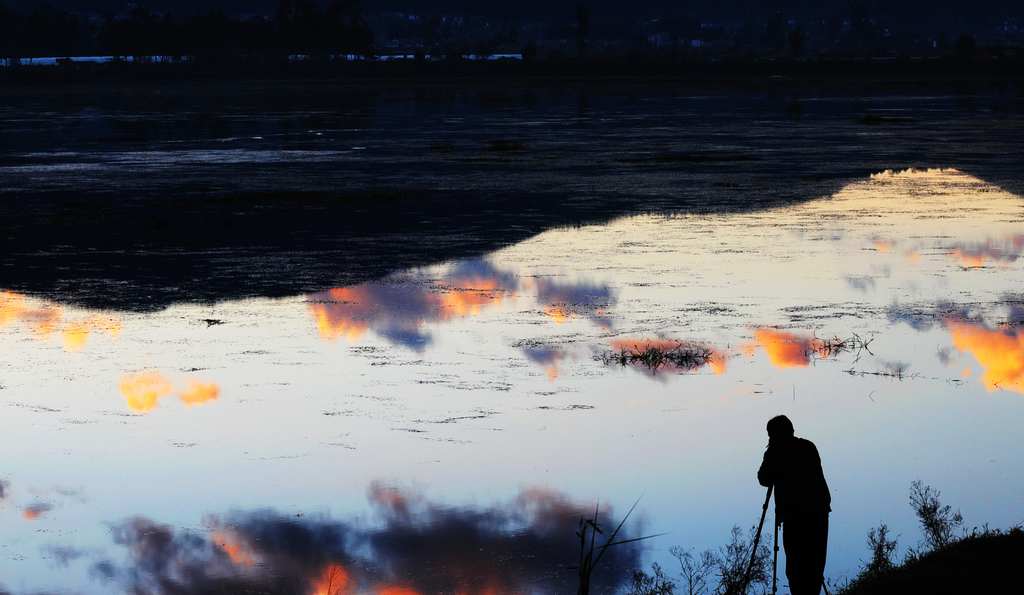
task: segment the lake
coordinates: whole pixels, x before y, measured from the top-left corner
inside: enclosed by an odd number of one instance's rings
[[[624,530],[628,536],[664,535],[614,549],[596,576],[599,592],[619,591],[633,570],[657,562],[674,572],[671,546],[701,550],[726,544],[731,527],[756,525],[764,493],[756,480],[768,418],[785,413],[819,449],[833,498],[827,576],[853,577],[867,556],[865,534],[885,521],[908,547],[922,538],[907,499],[911,481],[930,483],[973,525],[1004,527],[1024,521],[1024,488],[1015,436],[1024,421],[1024,188],[1021,95],[983,90],[860,94],[781,90],[756,93],[667,87],[570,85],[504,89],[331,89],[302,98],[292,89],[258,89],[263,99],[219,89],[137,88],[125,93],[15,94],[0,113],[0,198],[7,229],[0,269],[0,481],[0,585],[13,592],[574,593],[578,521],[595,513],[607,527],[639,501]],[[624,356],[652,348],[698,352],[684,361],[651,363]]]

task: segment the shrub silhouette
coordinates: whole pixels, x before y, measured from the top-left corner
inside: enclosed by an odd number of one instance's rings
[[[959,510],[953,512],[951,506],[942,504],[940,498],[942,493],[916,479],[911,485],[910,496],[910,503],[916,514],[925,534],[925,543],[930,551],[949,546],[956,538],[957,533],[963,523],[963,518]]]
[[[876,575],[890,570],[894,567],[893,556],[898,546],[897,539],[889,539],[890,532],[887,524],[883,523],[878,527],[870,529],[868,533],[867,540],[871,558],[862,574],[871,575]]]
[[[750,561],[755,529],[751,529],[746,537],[739,526],[733,526],[730,542],[716,550],[706,550],[697,557],[691,552],[675,546],[670,551],[680,564],[679,582],[667,576],[659,564],[653,564],[650,575],[642,570],[635,571],[631,590],[627,595],[676,595],[675,588],[681,584],[686,595],[743,595],[767,592],[771,579],[769,547],[764,543],[759,544],[754,560],[749,582],[745,581],[747,566]],[[712,577],[717,577],[718,583],[712,588],[710,584]]]

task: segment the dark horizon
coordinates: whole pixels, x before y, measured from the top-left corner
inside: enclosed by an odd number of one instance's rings
[[[894,5],[876,0],[826,0],[819,2],[804,0],[784,0],[768,3],[753,2],[749,0],[692,0],[685,2],[666,0],[640,0],[626,4],[609,0],[557,0],[553,1],[527,0],[511,3],[490,3],[465,0],[342,0],[336,4],[361,7],[365,13],[406,12],[427,15],[457,15],[540,20],[575,20],[578,7],[584,6],[595,20],[621,20],[623,16],[639,19],[651,19],[690,16],[711,20],[733,20],[764,19],[779,15],[790,19],[812,21],[817,19],[866,17],[897,29],[913,30],[933,27],[970,28],[978,25],[1009,22],[1020,27],[1024,12],[1024,3],[1001,0],[980,0],[976,2],[957,0],[911,0]],[[0,5],[20,11],[29,11],[43,7],[51,7],[83,14],[112,14],[127,13],[135,6],[159,13],[188,16],[218,11],[237,16],[261,15],[272,18],[279,10],[280,0],[247,1],[243,0],[153,0],[134,2],[126,0],[0,0]],[[322,7],[332,4],[332,0],[309,0],[311,4]]]
[[[212,3],[155,1],[131,3],[120,0],[59,0],[55,2],[0,1],[0,58],[15,62],[21,58],[100,55],[115,56],[215,57],[221,63],[256,57],[263,68],[271,65],[272,58],[296,54],[330,57],[339,55],[428,54],[434,59],[460,60],[467,55],[521,54],[524,60],[624,57],[697,62],[721,59],[937,57],[955,55],[973,60],[979,47],[988,58],[1013,58],[1024,45],[1024,7],[1019,3],[984,0],[978,3],[912,1],[895,8],[873,1],[812,3],[804,0],[791,0],[765,5],[744,0],[676,2],[648,0],[626,6],[606,1],[541,3],[534,1],[505,5],[488,5],[455,0],[439,2],[408,0],[268,0],[256,3],[227,0]]]

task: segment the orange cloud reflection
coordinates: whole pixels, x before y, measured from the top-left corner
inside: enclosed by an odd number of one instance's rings
[[[122,330],[122,324],[120,320],[109,316],[92,315],[87,318],[69,323],[62,332],[64,348],[69,351],[80,351],[86,343],[91,333],[101,332],[116,338]]]
[[[365,305],[368,301],[364,291],[360,286],[352,288],[335,288],[317,295],[317,301],[310,303],[310,310],[314,317],[319,334],[324,340],[331,340],[344,339],[350,342],[354,342],[360,339],[368,329],[368,323],[357,319],[361,314],[368,314],[369,310]]]
[[[560,374],[559,363],[568,356],[561,348],[546,346],[532,346],[523,348],[523,352],[528,360],[543,367],[546,375],[550,382],[557,380]]]
[[[314,579],[311,586],[310,595],[339,595],[350,592],[351,581],[349,573],[341,564],[331,563],[324,568],[320,576]]]
[[[376,591],[376,595],[421,595],[421,592],[417,590],[405,587],[391,586],[386,586],[384,587],[378,587]]]
[[[237,536],[231,532],[225,530],[213,531],[211,538],[213,543],[220,547],[234,564],[245,567],[252,567],[255,563],[255,559],[248,546]]]
[[[25,520],[37,520],[45,513],[52,509],[52,505],[42,502],[38,502],[23,509],[22,516]]]
[[[191,406],[205,403],[217,399],[219,395],[220,390],[218,385],[213,383],[206,383],[193,380],[189,382],[188,388],[179,394],[179,399],[185,404]]]
[[[981,380],[988,392],[1000,389],[1013,391],[1024,394],[1024,331],[1016,330],[1011,332],[990,329],[981,324],[962,321],[948,320],[946,326],[951,335],[954,347],[962,353],[971,353],[983,370]]]
[[[124,376],[119,384],[119,389],[131,410],[138,413],[147,413],[156,408],[159,399],[173,393],[173,386],[164,376],[157,372],[144,372],[138,374]]]
[[[343,595],[365,591],[357,589],[358,586],[347,569],[339,563],[330,563],[323,568],[320,574],[311,581],[309,595]],[[420,591],[407,587],[387,584],[375,586],[370,592],[376,595],[422,595]]]
[[[997,240],[989,239],[983,242],[971,244],[959,244],[955,246],[950,254],[963,268],[979,268],[984,267],[990,262],[1005,266],[1017,261],[1024,250],[1024,235],[1016,235]]]
[[[475,277],[460,279],[455,287],[451,286],[443,288],[440,296],[441,305],[445,314],[444,318],[473,316],[479,314],[484,306],[494,305],[502,302],[505,296],[505,288],[500,285],[499,280],[491,278]]]
[[[961,249],[956,249],[951,253],[952,257],[958,261],[963,268],[979,268],[984,267],[987,259],[986,254],[966,251]]]
[[[420,350],[433,340],[424,327],[427,323],[440,322],[479,315],[484,309],[501,303],[519,287],[515,276],[497,269],[487,261],[468,261],[452,269],[448,274],[437,280],[421,277],[374,282],[328,290],[310,296],[309,307],[320,337],[326,340],[344,339],[349,342],[359,341],[369,329],[391,342]]]
[[[160,373],[155,371],[148,371],[140,373],[123,376],[119,384],[119,389],[128,404],[129,409],[137,413],[148,413],[155,409],[161,399],[174,393],[174,384]],[[177,393],[181,402],[188,406],[197,405],[216,400],[219,396],[220,390],[218,384],[190,380],[187,388]]]
[[[572,313],[565,307],[560,305],[550,305],[543,310],[544,314],[556,324],[562,324],[568,321],[572,317]]]
[[[896,244],[894,241],[885,239],[876,239],[872,242],[874,249],[880,253],[888,253],[892,251]]]
[[[708,364],[712,371],[716,375],[723,375],[726,371],[727,358],[725,354],[717,351],[715,351],[708,360]]]
[[[14,292],[6,291],[0,291],[0,327],[16,322],[22,322],[30,326],[37,335],[45,337],[49,335],[56,329],[63,317],[63,309],[56,305],[39,305],[31,303],[25,296]]]
[[[542,311],[550,319],[558,325],[577,317],[587,318],[602,327],[608,329],[612,328],[612,322],[606,310],[617,300],[611,288],[605,285],[582,282],[568,282],[545,278],[540,278],[535,283],[538,304],[543,306]]]
[[[819,339],[812,337],[770,328],[759,328],[754,331],[753,342],[744,346],[744,352],[751,356],[758,347],[765,351],[771,364],[779,369],[805,367],[810,363],[811,356],[815,354],[824,357],[828,357],[828,348],[826,343]]]
[[[8,291],[0,291],[0,327],[19,322],[28,326],[39,338],[46,338],[59,330],[65,351],[80,351],[85,345],[91,333],[102,332],[114,338],[121,333],[122,324],[120,320],[111,316],[91,315],[79,320],[64,322],[65,314],[63,309],[60,305],[41,303],[30,300],[21,294]]]

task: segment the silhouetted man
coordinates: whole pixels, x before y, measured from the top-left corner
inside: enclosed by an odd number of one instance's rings
[[[787,417],[779,415],[768,422],[769,445],[758,473],[758,481],[765,487],[773,486],[776,505],[776,519],[783,524],[783,539],[786,558],[786,574],[792,595],[819,595],[824,579],[831,497],[823,473],[818,452],[814,444],[806,439],[795,437],[792,423]]]

